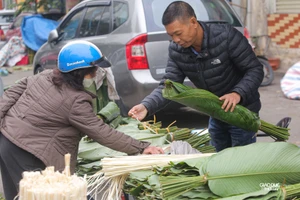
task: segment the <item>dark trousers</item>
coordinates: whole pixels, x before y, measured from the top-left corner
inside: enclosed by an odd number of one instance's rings
[[[216,148],[217,152],[229,147],[240,146],[249,145],[247,144],[255,143],[256,139],[255,132],[247,131],[246,131],[235,126],[233,126],[219,120],[210,117],[209,122],[209,132],[211,136],[211,144]]]
[[[7,200],[13,200],[17,196],[19,189],[19,183],[22,178],[22,173],[25,171],[31,171],[44,170],[45,166],[43,162],[36,157],[30,153],[22,149],[15,145],[11,142],[4,136],[0,132],[0,164],[2,179],[3,186],[5,198]]]

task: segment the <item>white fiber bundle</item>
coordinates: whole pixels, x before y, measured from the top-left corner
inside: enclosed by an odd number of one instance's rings
[[[87,200],[87,182],[82,178],[75,175],[70,175],[69,169],[69,165],[66,165],[65,171],[62,173],[54,170],[54,167],[47,167],[44,171],[40,172],[23,172],[23,178],[20,182],[19,187],[19,200]]]

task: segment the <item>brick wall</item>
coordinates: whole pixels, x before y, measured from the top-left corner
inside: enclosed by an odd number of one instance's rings
[[[268,17],[267,21],[268,25],[268,34],[272,41],[279,45],[283,48],[300,48],[300,14],[269,14]]]

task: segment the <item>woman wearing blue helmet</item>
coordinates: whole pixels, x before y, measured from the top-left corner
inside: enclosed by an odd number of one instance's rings
[[[106,124],[93,113],[92,104],[93,95],[84,89],[83,82],[84,78],[92,78],[96,75],[97,67],[109,67],[110,63],[96,46],[89,42],[83,41],[78,41],[69,43],[62,48],[58,56],[58,68],[53,70],[47,70],[37,75],[28,77],[23,79],[17,84],[6,90],[3,96],[0,100],[0,115],[1,125],[0,144],[0,165],[5,196],[6,200],[12,200],[18,194],[18,184],[22,177],[22,171],[42,170],[47,166],[55,166],[56,170],[64,170],[64,156],[67,152],[71,154],[71,171],[74,172],[77,158],[79,141],[86,134],[95,141],[112,149],[130,154],[136,154],[140,153],[149,154],[155,154],[164,153],[161,148],[150,146],[149,142],[142,142],[113,129]]]

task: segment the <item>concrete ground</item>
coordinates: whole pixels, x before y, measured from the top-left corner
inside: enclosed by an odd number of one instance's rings
[[[284,76],[285,70],[279,69],[274,72],[275,78],[272,84],[268,86],[259,88],[262,104],[262,108],[260,112],[260,118],[270,123],[275,124],[281,119],[287,116],[293,118],[289,126],[291,135],[288,141],[295,144],[300,145],[300,114],[299,110],[300,106],[300,101],[294,100],[290,100],[284,97],[280,87],[280,79]],[[10,75],[5,77],[1,77],[5,86],[12,84],[17,80],[23,78],[21,77],[32,75],[32,71],[16,71]],[[274,141],[270,137],[260,137],[257,142],[261,142]],[[0,193],[2,193],[2,183],[0,180]],[[160,121],[164,121],[161,118]],[[287,69],[286,67],[282,69]]]
[[[268,86],[259,88],[260,94],[261,96],[262,108],[260,112],[260,118],[270,123],[275,124],[281,119],[285,117],[290,117],[292,118],[291,122],[289,126],[291,135],[288,141],[295,144],[300,145],[300,114],[299,110],[300,106],[300,100],[291,100],[286,98],[283,94],[280,87],[280,79],[284,76],[285,70],[278,69],[274,72],[275,78],[272,84]],[[273,141],[269,137],[264,139],[261,138],[257,141]]]

